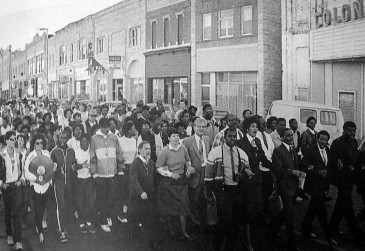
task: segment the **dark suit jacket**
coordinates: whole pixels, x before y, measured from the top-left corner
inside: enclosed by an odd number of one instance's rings
[[[307,152],[308,150],[311,146],[316,144],[317,142],[317,132],[315,132],[315,135],[312,134],[308,128],[307,130],[302,133],[300,140],[300,147],[302,151],[303,157]]]
[[[273,171],[276,177],[277,181],[277,185],[278,191],[281,196],[285,196],[293,198],[296,196],[298,185],[298,178],[290,172],[293,170],[298,170],[298,162],[296,154],[289,152],[285,145],[283,143],[275,149],[274,149],[272,161],[273,167],[272,171]]]
[[[300,142],[301,138],[301,134],[298,129],[296,132],[298,139],[298,145],[299,146],[295,147],[296,153],[298,153],[300,149],[301,141]]]
[[[247,136],[245,135],[244,137],[237,141],[237,147],[241,148],[248,156],[251,170],[255,174],[254,178],[257,182],[262,183],[262,179],[261,174],[259,167],[259,163],[261,162],[264,166],[270,169],[272,169],[272,164],[267,158],[262,148],[261,142],[259,138],[255,137],[255,141],[257,148],[255,149],[252,145]]]
[[[314,197],[318,197],[325,196],[325,193],[328,187],[328,177],[322,177],[319,173],[319,171],[324,170],[328,170],[328,168],[325,164],[323,160],[317,144],[315,144],[308,149],[307,154],[303,157],[302,163],[303,169],[307,174],[305,182],[305,191]],[[329,162],[329,148],[327,147],[325,148],[327,155],[327,166]],[[311,165],[315,166],[313,170],[309,171],[308,168]]]
[[[197,185],[203,184],[205,176],[205,168],[201,166],[204,161],[204,159],[200,156],[197,143],[196,142],[195,137],[194,135],[184,139],[183,143],[187,149],[190,157],[191,159],[191,163],[195,170],[195,174],[192,175],[189,180],[189,187],[191,188],[195,188],[199,186]],[[205,146],[207,158],[211,148],[209,137],[205,136],[203,136],[203,138]]]
[[[151,158],[155,164],[157,160],[156,151],[155,137],[153,133],[151,131],[147,131],[141,135],[142,140],[145,141],[149,142],[151,147]]]

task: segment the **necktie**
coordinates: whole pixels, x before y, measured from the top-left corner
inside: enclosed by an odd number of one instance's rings
[[[263,140],[266,147],[266,149],[268,149],[268,145],[265,133],[263,131],[262,136],[263,134]]]
[[[327,157],[325,153],[325,152],[324,148],[323,150],[321,150],[322,159],[323,159],[325,166],[327,166]]]
[[[230,148],[231,160],[232,176],[233,181],[236,182],[235,168],[234,159],[233,152],[233,148]]]
[[[204,158],[203,153],[203,141],[202,137],[200,137],[199,142],[199,153],[202,158]]]

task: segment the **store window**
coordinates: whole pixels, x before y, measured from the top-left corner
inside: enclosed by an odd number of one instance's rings
[[[101,38],[97,38],[97,54],[103,54],[104,52],[104,40],[105,38],[103,37],[99,37]]]
[[[155,49],[157,45],[157,23],[156,21],[152,21],[151,24],[151,43],[152,49]]]
[[[206,14],[204,14],[203,17],[203,40],[211,40],[211,22],[212,14],[210,13]]]
[[[240,116],[245,109],[250,109],[255,114],[257,110],[257,72],[220,72],[216,74],[216,106],[227,109],[232,113],[238,116]]]
[[[186,77],[180,77],[176,78],[158,78],[152,79],[152,78],[148,80],[148,84],[147,103],[154,103],[158,100],[163,100],[164,103],[169,104],[173,104],[178,105],[180,100],[188,98],[187,87],[188,85]]]
[[[97,80],[98,94],[98,101],[100,102],[104,102],[106,101],[107,93],[107,86],[105,82],[106,81],[101,80]]]
[[[178,45],[184,44],[183,43],[183,29],[184,31],[183,22],[183,14],[181,14],[177,15],[178,26],[177,29],[177,39]]]
[[[219,13],[219,37],[222,38],[233,37],[233,9],[231,9],[229,10],[220,11]]]
[[[90,99],[90,95],[91,87],[90,81],[83,80],[81,81],[77,81],[76,84],[76,97],[80,100],[88,100]]]
[[[252,35],[252,5],[248,6],[243,6],[241,10],[241,25],[242,35]]]
[[[113,79],[112,86],[112,100],[115,101],[122,101],[123,97],[123,79]]]
[[[130,80],[130,84],[132,92],[132,98],[131,103],[132,103],[136,104],[139,100],[143,100],[144,98],[143,78],[131,78]]]
[[[67,62],[66,50],[66,46],[61,46],[59,50],[59,65],[65,65]]]
[[[87,52],[87,48],[86,39],[83,38],[79,40],[78,45],[78,60],[82,60],[86,59]]]
[[[137,27],[130,29],[130,47],[136,47],[140,45],[140,27]]]
[[[73,62],[74,60],[74,45],[72,42],[70,45],[70,61]]]
[[[209,104],[210,102],[210,73],[201,73],[201,89],[202,95],[201,99],[202,101],[202,105]]]

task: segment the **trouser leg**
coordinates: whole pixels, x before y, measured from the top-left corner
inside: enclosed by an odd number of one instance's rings
[[[11,188],[9,186],[8,188],[2,191],[3,195],[4,209],[4,221],[5,225],[6,233],[7,236],[11,236],[13,235],[12,220],[12,200],[13,192]]]
[[[57,227],[57,228],[59,232],[61,232],[65,231],[65,219],[66,214],[65,209],[66,211],[65,204],[65,186],[62,182],[56,183],[55,181],[54,187],[56,206]]]
[[[318,203],[316,203],[316,199],[312,197],[310,201],[306,212],[304,217],[302,225],[302,229],[304,234],[310,234],[312,231],[312,222],[314,221],[318,205]]]
[[[35,222],[39,233],[43,233],[42,221],[46,206],[48,195],[47,193],[43,194],[39,194],[32,189],[33,196],[33,201],[35,213]]]

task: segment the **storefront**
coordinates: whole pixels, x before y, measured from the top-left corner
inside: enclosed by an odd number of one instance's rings
[[[190,99],[190,71],[191,73],[190,64],[190,47],[188,46],[177,48],[146,52],[146,77],[147,81],[146,98],[147,103],[154,103],[158,100],[162,100],[164,103],[176,105],[183,99]]]
[[[350,1],[341,1],[341,3],[328,0],[326,6],[331,7],[330,9],[317,7],[317,14],[320,18],[316,19],[312,25],[312,29],[310,33],[310,50],[311,72],[311,100],[314,102],[322,103],[338,107],[342,110],[345,121],[354,121],[357,125],[361,129],[357,130],[357,137],[362,138],[365,134],[365,117],[363,112],[365,108],[365,94],[364,90],[365,84],[364,74],[365,70],[365,30],[364,8],[360,14],[358,7],[365,8],[363,5],[356,5],[363,1],[355,1],[350,6]],[[315,11],[317,6],[313,6]]]

